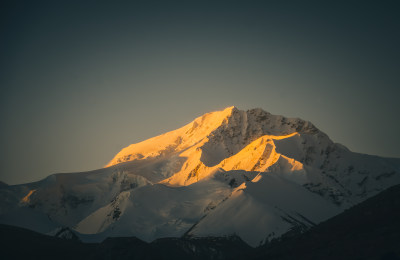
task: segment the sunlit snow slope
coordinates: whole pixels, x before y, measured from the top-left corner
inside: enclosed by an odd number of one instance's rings
[[[124,148],[102,169],[89,172],[56,174],[36,183],[0,187],[0,223],[14,224],[46,233],[60,226],[68,226],[94,240],[100,240],[107,236],[134,236],[149,241],[162,237],[181,236],[221,236],[235,233],[254,246],[267,239],[279,236],[291,229],[303,230],[330,217],[392,185],[400,183],[400,160],[353,153],[343,146],[334,143],[311,123],[303,120],[273,115],[260,109],[241,111],[234,107],[206,114],[181,128]]]

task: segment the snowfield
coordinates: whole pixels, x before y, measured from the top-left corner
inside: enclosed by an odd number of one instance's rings
[[[400,183],[400,159],[389,158],[353,153],[342,145],[333,142],[310,122],[299,119],[273,115],[260,109],[241,111],[233,106],[223,110],[206,114],[181,128],[124,148],[104,168],[88,172],[55,174],[35,183],[0,187],[0,223],[20,226],[44,233],[53,233],[61,227],[67,227],[76,231],[80,238],[92,241],[101,240],[108,236],[135,236],[148,242],[158,238],[188,236],[195,237],[237,235],[253,247],[293,229],[304,230],[341,212],[345,209],[364,200],[393,185]]]

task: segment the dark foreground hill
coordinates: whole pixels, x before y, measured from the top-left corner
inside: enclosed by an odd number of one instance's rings
[[[98,245],[94,244],[84,244],[77,240],[69,240],[45,235],[32,231],[23,228],[5,225],[0,224],[0,246],[1,250],[0,257],[2,259],[82,259],[90,255],[95,250]]]
[[[106,238],[102,243],[96,244],[83,243],[78,240],[69,240],[45,235],[21,228],[7,225],[0,225],[0,246],[1,250],[0,259],[98,259],[180,259],[184,260],[191,259],[195,260],[206,259],[232,259],[238,257],[241,259],[251,254],[254,250],[244,242],[238,236],[224,237],[192,238],[166,238],[158,239],[150,243],[147,243],[137,238],[133,237]]]
[[[400,259],[400,185],[396,185],[333,218],[314,227],[310,230],[302,234],[294,234],[288,233],[278,240],[274,240],[263,246],[253,249],[236,236],[220,238],[166,238],[147,243],[135,238],[109,238],[99,244],[91,244],[83,243],[77,240],[67,240],[44,235],[21,228],[4,225],[0,225],[0,237],[1,259],[21,259],[25,258],[34,259],[264,259],[268,260],[281,259],[378,259],[386,260],[393,259]]]
[[[326,221],[314,227],[304,234],[292,236],[288,233],[280,239],[269,243],[257,249],[257,253],[255,259],[325,259],[383,259],[400,259],[400,185],[396,185],[365,201]]]

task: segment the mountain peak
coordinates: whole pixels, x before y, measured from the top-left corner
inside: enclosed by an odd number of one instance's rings
[[[121,150],[106,166],[107,167],[120,163],[141,159],[158,157],[172,151],[181,151],[198,143],[209,135],[215,130],[228,121],[233,114],[239,111],[236,107],[232,106],[219,111],[210,112],[198,117],[190,123],[178,129],[166,133],[129,146]]]
[[[235,111],[240,110],[235,106],[229,106],[231,107],[227,107],[223,110],[226,111]]]
[[[135,144],[132,144],[120,151],[109,163],[106,167],[130,161],[164,157],[183,152],[187,153],[193,149],[201,149],[201,161],[210,166],[216,165],[222,160],[228,156],[235,154],[255,140],[265,135],[280,136],[286,136],[297,132],[301,133],[314,134],[321,132],[309,122],[295,118],[286,118],[282,116],[273,115],[260,108],[251,109],[246,111],[240,110],[233,105],[222,110],[207,113],[197,118],[190,123],[180,128]]]

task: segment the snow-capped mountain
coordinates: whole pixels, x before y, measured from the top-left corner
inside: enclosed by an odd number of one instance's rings
[[[102,169],[88,172],[55,174],[35,183],[0,187],[0,223],[12,224],[47,233],[60,226],[69,227],[82,234],[81,240],[100,240],[108,236],[135,236],[148,242],[157,238],[188,236],[192,237],[237,235],[253,246],[293,229],[305,229],[333,216],[350,206],[360,202],[386,188],[400,182],[400,159],[386,158],[354,153],[342,145],[332,142],[329,137],[309,122],[303,120],[273,115],[260,109],[242,111],[230,106],[224,110],[206,114],[178,129],[124,148]]]

